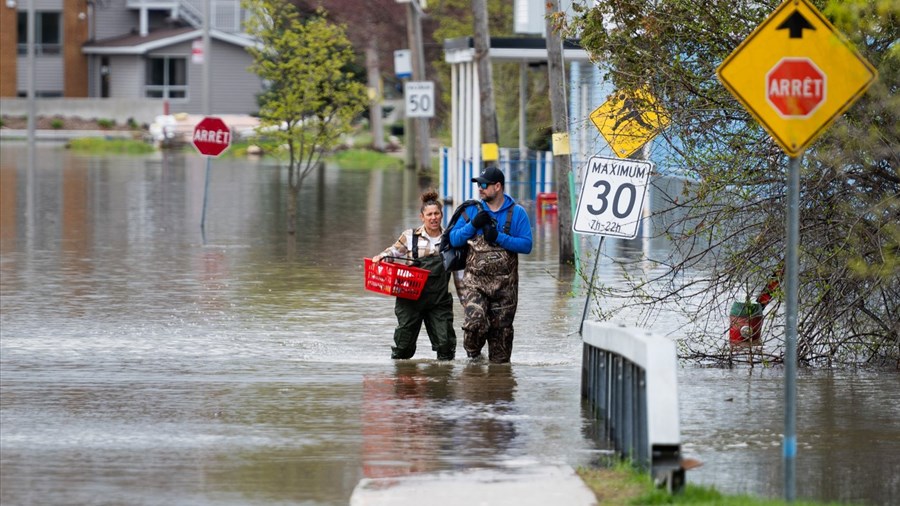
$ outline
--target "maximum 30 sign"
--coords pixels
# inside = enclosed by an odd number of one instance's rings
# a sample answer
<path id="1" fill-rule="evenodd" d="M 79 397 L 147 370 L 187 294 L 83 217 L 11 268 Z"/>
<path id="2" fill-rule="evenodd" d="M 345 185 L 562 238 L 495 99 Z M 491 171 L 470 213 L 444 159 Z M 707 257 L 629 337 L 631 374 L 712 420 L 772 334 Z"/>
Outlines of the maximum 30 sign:
<path id="1" fill-rule="evenodd" d="M 649 180 L 653 167 L 651 162 L 627 159 L 618 159 L 593 156 L 587 163 L 584 174 L 584 182 L 573 222 L 573 230 L 579 233 L 599 235 L 630 239 L 636 238 L 641 218 Z"/>

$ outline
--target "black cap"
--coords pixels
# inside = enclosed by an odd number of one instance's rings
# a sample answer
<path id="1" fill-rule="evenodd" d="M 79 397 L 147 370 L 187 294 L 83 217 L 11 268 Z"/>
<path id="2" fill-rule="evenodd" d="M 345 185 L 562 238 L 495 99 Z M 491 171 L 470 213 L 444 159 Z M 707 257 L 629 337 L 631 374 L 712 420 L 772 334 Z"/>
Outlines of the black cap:
<path id="1" fill-rule="evenodd" d="M 493 184 L 498 183 L 505 185 L 505 177 L 502 171 L 496 167 L 491 166 L 484 169 L 479 176 L 471 179 L 472 182 Z"/>

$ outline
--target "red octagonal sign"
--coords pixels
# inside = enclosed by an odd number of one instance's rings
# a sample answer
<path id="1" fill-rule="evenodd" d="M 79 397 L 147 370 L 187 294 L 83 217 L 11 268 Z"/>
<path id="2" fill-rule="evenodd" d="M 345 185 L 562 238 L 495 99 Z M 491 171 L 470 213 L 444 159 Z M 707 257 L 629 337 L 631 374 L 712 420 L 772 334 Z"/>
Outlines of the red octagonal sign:
<path id="1" fill-rule="evenodd" d="M 805 118 L 809 116 L 826 100 L 827 82 L 825 74 L 808 58 L 782 58 L 766 75 L 766 99 L 783 118 Z"/>
<path id="2" fill-rule="evenodd" d="M 206 117 L 198 123 L 194 129 L 192 141 L 195 147 L 201 154 L 209 156 L 218 156 L 230 146 L 231 140 L 231 133 L 230 129 L 220 118 L 214 117 Z"/>

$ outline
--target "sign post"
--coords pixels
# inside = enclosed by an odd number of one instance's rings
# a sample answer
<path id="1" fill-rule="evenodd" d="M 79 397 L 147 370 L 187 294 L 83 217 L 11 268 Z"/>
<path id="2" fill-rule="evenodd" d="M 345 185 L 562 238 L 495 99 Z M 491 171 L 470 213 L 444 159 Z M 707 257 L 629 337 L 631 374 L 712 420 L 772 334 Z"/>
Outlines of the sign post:
<path id="1" fill-rule="evenodd" d="M 642 216 L 650 176 L 653 170 L 653 163 L 641 160 L 618 159 L 595 156 L 589 159 L 585 168 L 582 189 L 574 215 L 573 224 L 574 232 L 587 234 L 600 235 L 598 246 L 579 330 L 580 335 L 583 330 L 583 324 L 586 317 L 603 241 L 606 236 L 632 239 L 636 237 Z"/>
<path id="2" fill-rule="evenodd" d="M 192 143 L 199 153 L 206 157 L 206 168 L 201 223 L 201 233 L 205 236 L 205 221 L 210 174 L 211 158 L 219 156 L 230 147 L 232 138 L 231 130 L 220 118 L 209 116 L 203 119 L 195 126 L 192 137 Z"/>
<path id="3" fill-rule="evenodd" d="M 783 440 L 784 486 L 785 501 L 795 500 L 796 422 L 797 317 L 799 302 L 799 207 L 800 161 L 806 148 L 864 93 L 877 76 L 877 72 L 833 25 L 807 0 L 785 0 L 727 57 L 717 70 L 719 80 L 768 132 L 789 156 L 787 183 L 785 286 L 785 428 Z"/>

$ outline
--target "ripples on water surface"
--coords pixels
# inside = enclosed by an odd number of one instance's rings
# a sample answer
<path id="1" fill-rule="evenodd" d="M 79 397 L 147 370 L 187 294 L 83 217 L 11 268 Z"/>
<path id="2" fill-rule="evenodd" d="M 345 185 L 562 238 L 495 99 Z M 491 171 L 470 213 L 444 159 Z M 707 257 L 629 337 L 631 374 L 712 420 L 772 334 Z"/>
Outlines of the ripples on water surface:
<path id="1" fill-rule="evenodd" d="M 359 479 L 481 467 L 505 468 L 546 464 L 587 465 L 600 453 L 588 436 L 579 401 L 581 344 L 575 334 L 584 300 L 568 295 L 579 288 L 555 266 L 556 235 L 551 222 L 536 225 L 535 253 L 523 259 L 517 338 L 511 367 L 434 363 L 423 334 L 416 360 L 393 362 L 388 359 L 394 320 L 392 299 L 362 290 L 362 260 L 391 243 L 403 227 L 417 223 L 418 182 L 405 173 L 325 170 L 302 188 L 300 240 L 293 244 L 284 237 L 279 171 L 243 161 L 214 160 L 205 241 L 199 231 L 205 165 L 197 157 L 87 158 L 52 148 L 38 149 L 39 168 L 29 177 L 21 148 L 4 142 L 0 172 L 0 276 L 0 375 L 0 502 L 8 504 L 345 504 Z M 799 378 L 798 491 L 801 496 L 897 504 L 900 445 L 898 379 L 895 373 L 809 373 Z M 680 372 L 682 430 L 686 453 L 706 463 L 688 477 L 727 490 L 780 495 L 780 432 L 783 425 L 779 371 L 728 371 L 687 367 Z"/>

